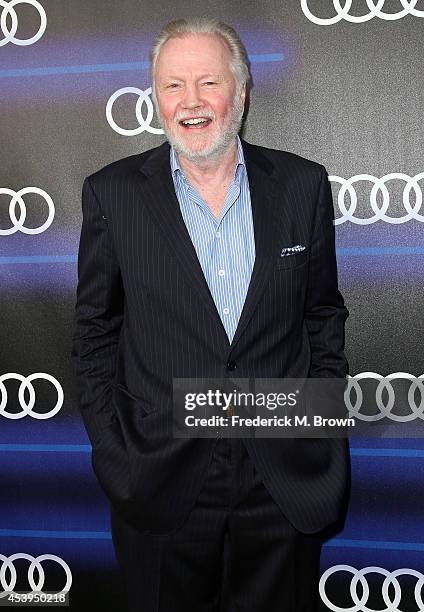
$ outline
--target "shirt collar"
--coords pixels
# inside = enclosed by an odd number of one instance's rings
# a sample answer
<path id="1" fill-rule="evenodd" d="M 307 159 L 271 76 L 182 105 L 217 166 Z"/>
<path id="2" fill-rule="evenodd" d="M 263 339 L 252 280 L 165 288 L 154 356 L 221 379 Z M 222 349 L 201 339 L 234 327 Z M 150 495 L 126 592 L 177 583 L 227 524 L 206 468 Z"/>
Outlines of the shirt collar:
<path id="1" fill-rule="evenodd" d="M 170 161 L 171 171 L 175 177 L 178 170 L 186 181 L 183 171 L 180 166 L 176 152 L 173 146 L 171 144 L 170 151 Z M 235 173 L 235 178 L 239 177 L 240 169 L 239 171 L 240 166 L 245 166 L 244 154 L 242 146 L 241 141 L 238 135 L 236 136 L 237 146 L 237 161 Z"/>

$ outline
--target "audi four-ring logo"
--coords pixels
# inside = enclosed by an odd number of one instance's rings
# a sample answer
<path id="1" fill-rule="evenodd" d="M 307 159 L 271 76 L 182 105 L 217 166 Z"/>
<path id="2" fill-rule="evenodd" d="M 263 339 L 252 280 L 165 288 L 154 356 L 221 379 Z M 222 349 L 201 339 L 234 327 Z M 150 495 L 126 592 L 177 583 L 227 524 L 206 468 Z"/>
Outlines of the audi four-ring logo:
<path id="1" fill-rule="evenodd" d="M 8 557 L 0 554 L 0 560 L 2 563 L 0 567 L 0 585 L 3 590 L 0 594 L 0 598 L 5 597 L 14 590 L 17 580 L 17 572 L 13 562 L 20 559 L 22 559 L 30 561 L 28 572 L 28 582 L 32 591 L 37 592 L 42 592 L 45 579 L 45 573 L 41 563 L 44 561 L 55 561 L 64 569 L 66 577 L 66 581 L 61 593 L 68 593 L 72 584 L 72 576 L 71 571 L 68 565 L 64 560 L 57 556 L 52 554 L 45 554 L 35 557 L 26 553 L 16 553 Z M 37 575 L 34 579 L 34 570 L 37 570 Z"/>
<path id="2" fill-rule="evenodd" d="M 147 90 L 142 90 L 136 87 L 125 87 L 116 91 L 109 99 L 106 106 L 106 117 L 109 124 L 117 133 L 126 136 L 132 136 L 137 135 L 145 131 L 147 131 L 153 134 L 164 134 L 163 129 L 150 126 L 153 118 L 154 112 L 153 104 L 150 96 L 152 92 L 152 88 L 150 86 Z M 138 97 L 136 104 L 135 111 L 136 117 L 140 125 L 138 128 L 130 129 L 123 128 L 118 125 L 113 118 L 112 113 L 113 104 L 118 98 L 128 93 L 136 94 Z M 146 118 L 143 117 L 142 110 L 143 103 L 146 105 L 147 113 Z"/>
<path id="3" fill-rule="evenodd" d="M 368 8 L 369 12 L 363 15 L 357 16 L 349 14 L 352 4 L 352 0 L 333 0 L 333 5 L 336 12 L 335 16 L 328 18 L 320 18 L 313 14 L 309 8 L 308 0 L 301 0 L 301 8 L 306 17 L 312 22 L 318 25 L 331 25 L 336 23 L 343 19 L 352 23 L 362 23 L 368 21 L 376 16 L 384 20 L 397 20 L 409 15 L 420 17 L 424 17 L 424 11 L 414 8 L 417 4 L 418 0 L 399 0 L 402 9 L 394 13 L 382 11 L 386 0 L 366 0 L 366 4 Z M 315 4 L 319 5 L 320 1 Z"/>
<path id="4" fill-rule="evenodd" d="M 25 377 L 17 373 L 9 373 L 0 375 L 0 415 L 12 420 L 20 419 L 28 415 L 36 419 L 41 420 L 51 418 L 59 412 L 63 404 L 64 398 L 64 392 L 59 382 L 50 374 L 38 372 Z M 55 387 L 57 394 L 57 401 L 55 406 L 48 412 L 39 413 L 33 410 L 35 403 L 35 391 L 31 381 L 37 379 L 43 379 L 48 381 Z M 19 403 L 22 410 L 16 413 L 6 412 L 6 408 L 8 397 L 7 390 L 4 381 L 14 379 L 20 381 L 18 396 Z M 25 400 L 25 391 L 28 390 L 29 396 L 28 402 Z"/>
<path id="5" fill-rule="evenodd" d="M 2 8 L 0 19 L 0 28 L 4 36 L 4 38 L 0 40 L 0 46 L 3 46 L 9 42 L 21 46 L 28 46 L 38 41 L 43 35 L 46 29 L 47 23 L 47 17 L 43 6 L 36 0 L 0 0 L 0 8 Z M 19 4 L 28 4 L 32 6 L 38 11 L 40 18 L 40 25 L 38 30 L 35 35 L 27 39 L 23 39 L 15 37 L 18 27 L 18 17 L 14 7 Z M 10 15 L 10 29 L 8 29 L 8 18 Z"/>
<path id="6" fill-rule="evenodd" d="M 366 174 L 357 175 L 347 179 L 333 175 L 329 177 L 330 181 L 341 185 L 337 198 L 337 204 L 342 216 L 335 220 L 335 225 L 339 225 L 347 221 L 360 225 L 368 225 L 380 220 L 384 221 L 390 224 L 401 224 L 413 219 L 420 222 L 424 222 L 424 215 L 419 214 L 423 199 L 422 190 L 419 183 L 424 177 L 424 171 L 412 177 L 402 173 L 392 173 L 379 178 Z M 390 195 L 386 184 L 393 180 L 400 180 L 405 182 L 402 201 L 407 214 L 401 216 L 390 216 L 386 214 L 390 204 Z M 374 216 L 366 218 L 355 216 L 358 198 L 353 184 L 361 181 L 367 181 L 373 184 L 370 194 L 370 205 Z M 381 193 L 381 207 L 377 201 L 377 195 Z M 345 199 L 346 193 L 350 195 L 346 206 Z M 411 191 L 414 195 L 411 203 Z"/>
<path id="7" fill-rule="evenodd" d="M 424 584 L 424 575 L 418 571 L 409 568 L 405 568 L 389 571 L 383 568 L 375 566 L 366 567 L 360 570 L 350 565 L 337 565 L 330 568 L 323 573 L 319 583 L 319 592 L 322 600 L 327 607 L 334 612 L 383 612 L 381 608 L 375 610 L 367 605 L 370 594 L 370 588 L 366 576 L 370 574 L 378 574 L 384 576 L 384 580 L 382 586 L 382 596 L 385 605 L 384 612 L 402 612 L 399 607 L 402 597 L 402 591 L 400 583 L 398 579 L 401 576 L 411 576 L 417 580 L 414 591 L 415 600 L 419 611 L 424 611 L 424 604 L 422 596 L 422 588 Z M 350 585 L 350 596 L 354 605 L 346 607 L 341 607 L 332 602 L 329 598 L 326 591 L 326 584 L 329 577 L 339 572 L 347 572 L 352 574 Z M 358 590 L 358 584 L 361 586 Z"/>
<path id="8" fill-rule="evenodd" d="M 12 227 L 5 229 L 0 229 L 0 235 L 9 235 L 19 231 L 28 234 L 39 234 L 45 231 L 51 224 L 54 218 L 55 210 L 53 201 L 49 194 L 42 189 L 37 187 L 28 187 L 15 191 L 6 187 L 0 188 L 0 193 L 11 197 L 9 208 L 9 215 L 12 223 Z M 28 228 L 24 227 L 27 212 L 25 202 L 22 196 L 32 193 L 42 196 L 47 203 L 48 213 L 46 221 L 38 227 L 34 228 Z M 16 214 L 16 206 L 18 205 L 20 213 L 18 218 Z"/>
<path id="9" fill-rule="evenodd" d="M 424 374 L 417 377 L 405 372 L 397 372 L 385 376 L 372 372 L 363 372 L 352 377 L 348 376 L 348 380 L 344 395 L 345 404 L 351 416 L 364 421 L 378 421 L 386 417 L 397 422 L 407 422 L 419 418 L 424 420 Z M 363 402 L 363 393 L 359 381 L 369 379 L 377 380 L 378 384 L 375 393 L 375 401 L 379 412 L 375 414 L 361 414 L 360 412 Z M 391 411 L 395 405 L 395 392 L 391 381 L 400 379 L 410 381 L 407 397 L 410 413 L 405 415 L 396 414 Z M 418 403 L 415 399 L 418 391 Z M 384 402 L 383 393 L 387 399 Z M 352 394 L 355 400 L 352 404 Z"/>

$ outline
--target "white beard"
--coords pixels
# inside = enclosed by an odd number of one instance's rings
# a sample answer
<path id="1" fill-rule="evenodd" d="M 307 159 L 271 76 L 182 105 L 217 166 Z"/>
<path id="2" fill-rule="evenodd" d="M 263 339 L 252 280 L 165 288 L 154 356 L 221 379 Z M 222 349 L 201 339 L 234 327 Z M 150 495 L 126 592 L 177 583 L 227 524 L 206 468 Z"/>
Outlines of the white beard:
<path id="1" fill-rule="evenodd" d="M 157 106 L 155 104 L 158 117 L 161 125 L 169 142 L 178 154 L 192 161 L 209 159 L 208 160 L 218 159 L 228 148 L 234 141 L 241 128 L 244 110 L 244 106 L 240 101 L 239 95 L 235 95 L 235 100 L 228 114 L 220 131 L 214 138 L 211 144 L 201 150 L 187 148 L 181 138 L 175 134 L 174 130 L 168 128 L 160 113 Z"/>

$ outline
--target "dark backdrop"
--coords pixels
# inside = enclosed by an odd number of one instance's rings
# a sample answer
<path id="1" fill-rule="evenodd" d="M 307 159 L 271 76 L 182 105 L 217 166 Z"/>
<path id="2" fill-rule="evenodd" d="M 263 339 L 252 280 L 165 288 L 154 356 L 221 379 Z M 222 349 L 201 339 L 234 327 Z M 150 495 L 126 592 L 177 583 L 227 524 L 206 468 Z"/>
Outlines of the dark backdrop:
<path id="1" fill-rule="evenodd" d="M 0 39 L 1 142 L 0 157 L 0 484 L 0 558 L 17 553 L 58 555 L 72 571 L 71 610 L 125 610 L 110 538 L 107 502 L 92 474 L 88 441 L 77 410 L 70 358 L 71 324 L 75 299 L 77 250 L 81 220 L 80 194 L 83 178 L 106 163 L 159 145 L 163 140 L 156 117 L 149 119 L 148 51 L 155 34 L 170 19 L 194 14 L 218 17 L 238 30 L 250 55 L 253 83 L 244 137 L 251 142 L 294 152 L 326 165 L 334 188 L 339 282 L 351 315 L 347 324 L 347 350 L 352 376 L 370 371 L 372 378 L 401 372 L 401 380 L 423 374 L 423 262 L 422 147 L 424 2 L 407 0 L 339 0 L 275 0 L 232 2 L 209 0 L 168 2 L 77 0 L 32 0 L 8 9 L 0 5 L 1 22 Z M 400 610 L 418 610 L 419 597 L 413 590 L 424 568 L 422 534 L 423 440 L 413 437 L 414 420 L 422 419 L 424 394 L 405 438 L 352 440 L 352 496 L 344 530 L 326 543 L 321 568 L 334 573 L 321 584 L 336 611 L 358 603 L 349 593 L 351 578 L 361 569 L 375 565 L 380 573 L 363 572 L 370 589 L 369 607 L 384 608 L 383 581 L 389 571 L 408 568 L 389 589 L 390 602 L 401 592 Z M 63 586 L 65 572 L 52 560 L 43 562 L 46 574 L 45 591 Z M 127 86 L 140 89 L 145 98 L 138 121 L 135 110 L 140 93 L 128 92 L 117 98 L 108 121 L 105 110 L 112 95 Z M 28 560 L 14 561 L 23 590 L 28 582 Z M 352 187 L 339 199 L 339 190 L 348 178 Z M 10 211 L 16 192 L 28 188 Z M 19 390 L 20 381 L 31 375 L 32 379 Z M 348 565 L 355 569 L 345 571 L 337 565 Z M 19 44 L 38 35 L 32 44 Z"/>

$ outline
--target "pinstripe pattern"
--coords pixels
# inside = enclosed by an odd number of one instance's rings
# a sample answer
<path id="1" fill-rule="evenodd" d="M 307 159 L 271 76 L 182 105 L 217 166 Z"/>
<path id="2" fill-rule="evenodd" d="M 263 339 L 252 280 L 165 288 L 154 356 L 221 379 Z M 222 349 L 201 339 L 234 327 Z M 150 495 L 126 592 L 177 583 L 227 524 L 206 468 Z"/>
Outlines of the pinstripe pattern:
<path id="1" fill-rule="evenodd" d="M 130 527 L 117 513 L 112 512 L 111 522 L 113 543 L 119 565 L 124 577 L 128 603 L 127 612 L 263 612 L 311 612 L 317 610 L 320 552 L 323 536 L 305 535 L 298 532 L 281 513 L 262 483 L 240 440 L 219 439 L 216 444 L 203 486 L 193 509 L 180 529 L 175 533 L 162 538 L 141 535 L 139 531 Z"/>
<path id="2" fill-rule="evenodd" d="M 237 136 L 237 158 L 235 176 L 228 189 L 219 219 L 216 219 L 208 206 L 186 179 L 180 167 L 174 148 L 170 147 L 170 162 L 175 190 L 180 205 L 180 209 L 216 307 L 230 342 L 234 335 L 244 303 L 253 267 L 255 256 L 254 233 L 248 180 L 240 138 Z"/>
<path id="3" fill-rule="evenodd" d="M 171 174 L 168 142 L 150 151 L 112 163 L 84 180 L 82 205 L 83 215 L 78 264 L 78 283 L 72 354 L 74 361 L 79 405 L 93 448 L 93 463 L 98 478 L 117 510 L 142 531 L 160 533 L 176 530 L 193 505 L 201 487 L 212 452 L 213 439 L 173 439 L 170 429 L 173 377 L 346 377 L 347 364 L 344 352 L 344 324 L 348 313 L 338 290 L 331 191 L 324 167 L 289 153 L 254 146 L 242 140 L 250 192 L 255 241 L 255 260 L 245 301 L 232 341 L 228 338 L 185 223 L 176 195 Z M 285 514 L 300 531 L 314 532 L 337 519 L 344 492 L 347 473 L 346 443 L 342 440 L 306 440 L 244 439 L 245 446 L 266 487 Z M 302 244 L 305 250 L 288 257 L 280 257 L 282 248 Z"/>

